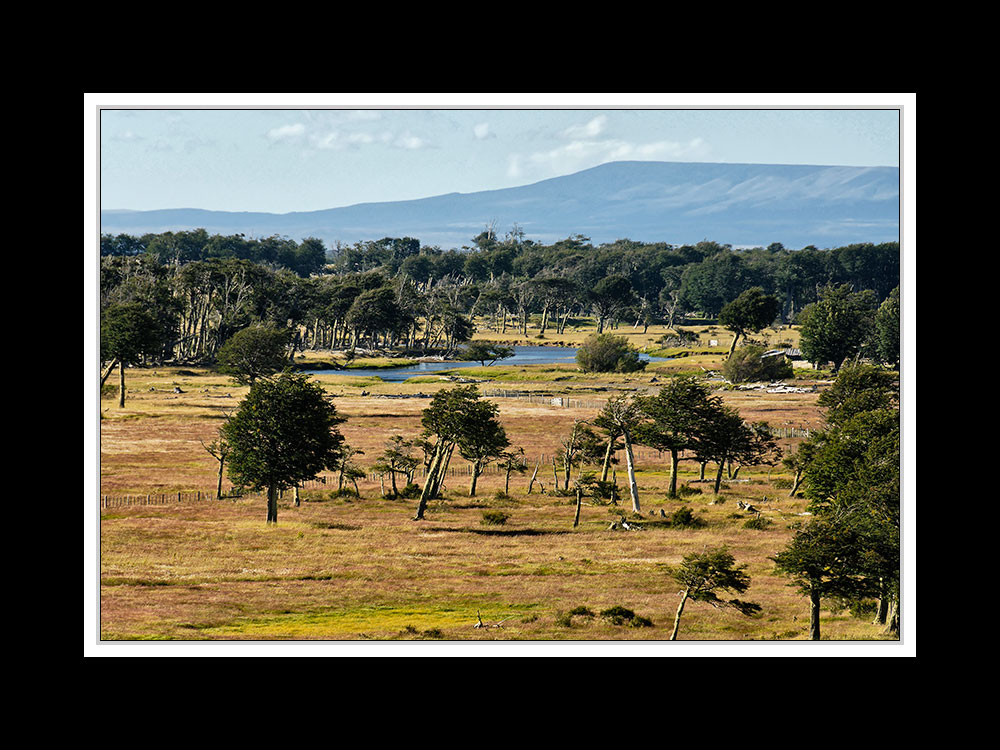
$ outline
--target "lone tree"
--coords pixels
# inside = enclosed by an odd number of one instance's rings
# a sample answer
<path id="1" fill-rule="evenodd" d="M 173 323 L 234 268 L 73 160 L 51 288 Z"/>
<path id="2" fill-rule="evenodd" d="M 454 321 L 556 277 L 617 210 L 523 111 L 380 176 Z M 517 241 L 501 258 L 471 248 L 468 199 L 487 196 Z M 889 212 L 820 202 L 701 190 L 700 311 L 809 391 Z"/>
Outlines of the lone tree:
<path id="1" fill-rule="evenodd" d="M 514 356 L 515 352 L 513 347 L 504 346 L 495 342 L 485 341 L 473 341 L 466 345 L 465 349 L 461 351 L 459 356 L 462 361 L 478 361 L 484 367 L 489 366 L 497 361 Z"/>
<path id="2" fill-rule="evenodd" d="M 753 616 L 761 611 L 761 607 L 754 602 L 742 601 L 736 598 L 728 600 L 721 599 L 717 593 L 723 591 L 742 594 L 749 588 L 751 581 L 750 576 L 745 572 L 747 565 L 735 565 L 735 559 L 724 546 L 701 553 L 692 553 L 684 558 L 679 569 L 673 573 L 673 577 L 682 587 L 680 594 L 681 599 L 676 612 L 674 625 L 670 640 L 676 640 L 680 621 L 687 600 L 706 602 L 715 607 L 723 607 L 732 608 L 747 616 Z"/>
<path id="3" fill-rule="evenodd" d="M 635 514 L 641 512 L 636 479 L 633 451 L 633 445 L 637 431 L 644 417 L 635 401 L 624 395 L 619 395 L 609 400 L 602 411 L 593 421 L 594 425 L 603 429 L 611 436 L 617 435 L 621 437 L 624 443 L 630 496 L 632 501 L 632 510 Z"/>
<path id="4" fill-rule="evenodd" d="M 321 471 L 334 465 L 342 451 L 344 439 L 338 428 L 344 421 L 320 385 L 309 381 L 306 375 L 283 373 L 275 377 L 256 380 L 235 414 L 221 427 L 221 434 L 231 447 L 228 456 L 230 479 L 237 485 L 267 492 L 267 523 L 277 523 L 277 497 L 279 492 L 311 478 Z"/>
<path id="5" fill-rule="evenodd" d="M 749 333 L 757 333 L 775 320 L 779 313 L 781 305 L 776 297 L 764 293 L 762 287 L 754 287 L 746 290 L 722 308 L 719 315 L 719 323 L 735 334 L 728 356 L 732 357 L 739 339 Z"/>
<path id="6" fill-rule="evenodd" d="M 155 316 L 147 310 L 144 305 L 134 302 L 110 304 L 104 311 L 101 318 L 100 345 L 102 361 L 111 362 L 102 379 L 102 385 L 116 363 L 119 368 L 119 407 L 125 407 L 125 366 L 138 364 L 147 355 L 159 353 L 164 345 L 163 331 Z"/>
<path id="7" fill-rule="evenodd" d="M 504 428 L 497 417 L 498 407 L 490 401 L 480 401 L 463 416 L 467 417 L 457 438 L 457 445 L 461 456 L 471 463 L 471 475 L 469 497 L 475 497 L 478 478 L 489 464 L 502 458 L 510 443 Z"/>
<path id="8" fill-rule="evenodd" d="M 217 366 L 220 372 L 231 375 L 239 384 L 252 386 L 258 378 L 270 376 L 284 369 L 289 361 L 290 334 L 288 329 L 281 329 L 271 325 L 256 324 L 240 330 L 227 340 L 219 350 L 217 356 Z"/>

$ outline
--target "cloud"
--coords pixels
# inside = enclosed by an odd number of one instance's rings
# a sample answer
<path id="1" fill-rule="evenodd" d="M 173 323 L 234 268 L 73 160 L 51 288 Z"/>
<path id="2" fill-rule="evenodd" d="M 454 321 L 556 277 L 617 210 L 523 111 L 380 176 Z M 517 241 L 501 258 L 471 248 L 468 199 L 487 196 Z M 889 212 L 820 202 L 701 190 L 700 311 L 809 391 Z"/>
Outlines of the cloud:
<path id="1" fill-rule="evenodd" d="M 286 125 L 271 129 L 267 133 L 267 137 L 271 140 L 276 141 L 299 138 L 305 133 L 305 126 L 301 123 Z"/>
<path id="2" fill-rule="evenodd" d="M 664 140 L 638 143 L 617 139 L 576 139 L 552 149 L 524 155 L 512 154 L 508 160 L 508 177 L 546 177 L 574 172 L 608 162 L 633 160 L 642 161 L 692 161 L 707 158 L 711 152 L 709 144 L 700 138 L 694 138 L 686 142 Z M 588 125 L 595 131 L 603 127 L 603 123 L 597 123 L 593 119 Z"/>
<path id="3" fill-rule="evenodd" d="M 490 133 L 489 124 L 485 122 L 476 124 L 473 128 L 473 132 L 476 139 L 481 140 L 489 138 L 495 138 L 496 136 Z"/>
<path id="4" fill-rule="evenodd" d="M 571 139 L 580 139 L 593 138 L 603 133 L 607 124 L 607 115 L 598 115 L 586 123 L 581 125 L 573 125 L 568 127 L 562 132 L 562 136 Z"/>

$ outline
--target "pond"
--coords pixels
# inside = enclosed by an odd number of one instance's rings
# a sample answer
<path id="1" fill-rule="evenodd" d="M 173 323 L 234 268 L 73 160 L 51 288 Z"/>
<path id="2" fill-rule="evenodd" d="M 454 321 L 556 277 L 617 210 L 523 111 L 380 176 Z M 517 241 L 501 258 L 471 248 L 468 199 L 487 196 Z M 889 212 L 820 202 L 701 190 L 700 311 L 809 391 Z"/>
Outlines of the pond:
<path id="1" fill-rule="evenodd" d="M 466 367 L 482 367 L 479 361 L 429 361 L 395 368 L 362 368 L 336 371 L 326 370 L 308 371 L 313 374 L 338 375 L 353 377 L 377 377 L 387 382 L 401 382 L 411 377 L 422 375 L 429 375 L 448 370 Z M 565 363 L 570 364 L 575 363 L 577 348 L 549 346 L 514 346 L 515 353 L 512 357 L 499 361 L 494 365 L 513 366 Z M 640 353 L 641 358 L 647 361 L 664 361 L 664 358 L 651 357 Z"/>

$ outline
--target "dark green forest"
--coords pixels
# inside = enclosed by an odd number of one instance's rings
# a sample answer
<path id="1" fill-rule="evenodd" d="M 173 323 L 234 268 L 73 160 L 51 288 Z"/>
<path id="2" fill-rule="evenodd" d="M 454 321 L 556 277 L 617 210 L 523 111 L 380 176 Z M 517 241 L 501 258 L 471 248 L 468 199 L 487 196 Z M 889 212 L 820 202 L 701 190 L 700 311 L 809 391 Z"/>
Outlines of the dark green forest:
<path id="1" fill-rule="evenodd" d="M 526 336 L 529 319 L 544 333 L 561 333 L 570 319 L 589 316 L 601 328 L 618 322 L 676 325 L 687 319 L 711 320 L 742 293 L 755 287 L 779 300 L 779 321 L 790 325 L 827 297 L 858 298 L 862 316 L 872 315 L 900 284 L 899 243 L 865 243 L 827 249 L 810 246 L 790 250 L 779 243 L 744 250 L 706 240 L 690 246 L 622 240 L 598 245 L 578 234 L 548 245 L 534 242 L 516 227 L 502 236 L 488 227 L 463 248 L 443 250 L 410 237 L 382 239 L 328 247 L 316 237 L 297 242 L 286 237 L 249 238 L 243 235 L 210 235 L 203 229 L 138 236 L 105 234 L 101 236 L 100 301 L 102 317 L 132 308 L 155 321 L 154 330 L 145 332 L 138 356 L 144 361 L 212 361 L 221 346 L 235 333 L 253 324 L 267 324 L 287 330 L 298 348 L 387 347 L 418 351 L 449 350 L 470 338 L 477 324 L 504 331 L 520 329 Z"/>

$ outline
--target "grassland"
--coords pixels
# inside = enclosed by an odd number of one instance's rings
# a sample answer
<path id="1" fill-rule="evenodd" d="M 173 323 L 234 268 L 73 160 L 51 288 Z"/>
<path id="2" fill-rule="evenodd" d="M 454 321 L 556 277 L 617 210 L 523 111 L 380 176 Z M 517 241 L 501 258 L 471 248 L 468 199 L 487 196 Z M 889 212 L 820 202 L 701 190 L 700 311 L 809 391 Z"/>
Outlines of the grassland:
<path id="1" fill-rule="evenodd" d="M 574 498 L 553 494 L 551 464 L 539 470 L 548 492 L 527 494 L 528 475 L 513 475 L 509 497 L 502 494 L 503 475 L 491 472 L 480 479 L 478 497 L 468 498 L 463 462 L 457 458 L 442 499 L 430 504 L 425 522 L 412 521 L 416 501 L 383 498 L 377 480 L 360 481 L 361 497 L 339 497 L 326 485 L 309 485 L 296 508 L 288 495 L 280 502 L 278 526 L 266 526 L 263 498 L 191 501 L 163 506 L 112 507 L 100 511 L 100 633 L 102 640 L 265 641 L 663 641 L 669 638 L 679 588 L 668 573 L 687 554 L 725 543 L 754 579 L 746 597 L 764 608 L 756 619 L 698 604 L 686 608 L 679 638 L 697 642 L 799 640 L 807 638 L 808 602 L 775 573 L 769 558 L 784 546 L 803 517 L 804 500 L 787 497 L 788 476 L 781 467 L 748 467 L 715 498 L 692 462 L 682 463 L 682 499 L 667 499 L 668 465 L 664 457 L 640 450 L 638 479 L 643 509 L 640 531 L 609 530 L 626 508 L 585 503 L 579 528 L 573 528 Z M 123 410 L 111 396 L 100 404 L 100 492 L 104 495 L 214 489 L 218 464 L 205 450 L 226 413 L 237 406 L 246 389 L 207 369 L 158 368 L 127 371 L 128 398 Z M 364 451 L 361 464 L 370 463 L 391 434 L 417 436 L 425 397 L 451 382 L 435 375 L 396 384 L 331 372 L 316 375 L 348 421 L 341 427 L 349 444 Z M 465 368 L 454 374 L 492 387 L 599 401 L 619 390 L 650 391 L 669 374 L 692 367 L 701 374 L 718 367 L 729 343 L 720 336 L 714 352 L 652 365 L 646 372 L 624 376 L 586 375 L 566 366 Z M 573 420 L 591 418 L 598 410 L 509 398 L 497 398 L 501 418 L 513 443 L 524 448 L 529 464 L 555 453 Z M 824 381 L 809 379 L 818 389 L 806 393 L 720 392 L 750 420 L 765 419 L 775 427 L 818 428 L 823 418 L 815 402 Z M 822 624 L 825 639 L 863 641 L 883 637 L 868 619 L 826 609 Z M 599 613 L 618 605 L 652 621 L 646 628 L 616 624 Z M 736 500 L 752 502 L 771 523 L 761 531 L 744 527 L 752 516 L 738 509 Z M 699 526 L 676 528 L 668 518 L 681 507 L 693 509 Z M 484 524 L 484 512 L 501 510 L 510 517 L 504 525 Z M 577 329 L 562 340 L 570 345 L 590 332 Z M 653 346 L 661 333 L 650 328 L 646 345 Z M 781 442 L 789 450 L 798 441 L 791 437 Z"/>

